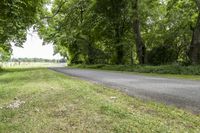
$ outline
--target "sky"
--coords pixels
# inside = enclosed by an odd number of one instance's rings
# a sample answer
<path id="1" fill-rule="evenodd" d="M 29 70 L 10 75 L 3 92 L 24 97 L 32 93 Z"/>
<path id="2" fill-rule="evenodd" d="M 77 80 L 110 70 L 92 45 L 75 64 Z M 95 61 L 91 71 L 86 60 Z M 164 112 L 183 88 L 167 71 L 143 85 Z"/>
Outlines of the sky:
<path id="1" fill-rule="evenodd" d="M 53 53 L 54 55 L 53 45 L 51 44 L 46 45 L 42 45 L 42 41 L 39 37 L 37 33 L 38 32 L 33 32 L 33 30 L 30 30 L 27 36 L 27 41 L 24 43 L 23 48 L 20 48 L 15 46 L 11 47 L 13 48 L 13 53 L 12 58 L 36 58 L 53 59 L 61 59 L 62 57 L 58 54 L 54 56 Z"/>

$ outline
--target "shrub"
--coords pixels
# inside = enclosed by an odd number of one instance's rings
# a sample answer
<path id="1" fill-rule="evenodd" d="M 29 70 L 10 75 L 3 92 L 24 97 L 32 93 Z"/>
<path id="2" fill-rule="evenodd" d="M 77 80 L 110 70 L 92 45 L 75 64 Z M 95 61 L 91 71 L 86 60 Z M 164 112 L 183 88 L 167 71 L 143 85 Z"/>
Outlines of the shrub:
<path id="1" fill-rule="evenodd" d="M 176 61 L 178 56 L 176 50 L 169 46 L 158 46 L 160 47 L 156 47 L 151 50 L 152 51 L 147 52 L 147 60 L 148 64 L 156 65 L 167 64 L 172 63 Z"/>

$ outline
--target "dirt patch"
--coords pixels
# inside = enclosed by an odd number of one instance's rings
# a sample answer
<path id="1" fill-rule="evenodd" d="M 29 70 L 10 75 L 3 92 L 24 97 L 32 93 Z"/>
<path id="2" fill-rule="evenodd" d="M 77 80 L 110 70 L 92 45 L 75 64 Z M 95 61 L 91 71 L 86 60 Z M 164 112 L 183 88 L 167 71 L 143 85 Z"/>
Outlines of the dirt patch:
<path id="1" fill-rule="evenodd" d="M 1 107 L 1 109 L 4 108 L 10 109 L 14 109 L 18 108 L 23 104 L 25 104 L 25 101 L 18 100 L 14 100 L 14 101 L 4 107 Z"/>
<path id="2" fill-rule="evenodd" d="M 22 104 L 25 104 L 25 101 L 15 100 L 15 101 L 6 106 L 6 108 L 11 109 L 19 108 Z"/>

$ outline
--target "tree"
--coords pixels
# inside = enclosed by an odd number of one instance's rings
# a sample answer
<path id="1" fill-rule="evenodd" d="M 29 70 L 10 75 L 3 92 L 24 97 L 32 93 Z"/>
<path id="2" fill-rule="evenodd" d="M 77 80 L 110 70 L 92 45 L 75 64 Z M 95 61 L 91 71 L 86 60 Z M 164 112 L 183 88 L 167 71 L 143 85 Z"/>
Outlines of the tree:
<path id="1" fill-rule="evenodd" d="M 198 15 L 195 27 L 193 28 L 192 29 L 193 33 L 192 35 L 192 39 L 188 55 L 189 55 L 189 57 L 192 63 L 195 64 L 200 63 L 200 0 L 195 0 L 197 8 L 198 8 Z"/>
<path id="2" fill-rule="evenodd" d="M 6 47 L 10 49 L 5 51 L 9 54 L 11 50 L 11 46 L 10 44 L 11 42 L 15 43 L 16 46 L 22 46 L 26 39 L 27 28 L 28 30 L 32 25 L 36 23 L 38 19 L 38 14 L 42 9 L 45 2 L 45 0 L 1 0 L 0 3 L 0 48 L 4 49 Z"/>
<path id="3" fill-rule="evenodd" d="M 179 0 L 142 0 L 144 1 L 134 0 L 130 1 L 126 0 L 68 0 L 70 1 L 62 0 L 55 0 L 52 5 L 52 9 L 50 12 L 44 10 L 42 15 L 47 17 L 40 17 L 43 18 L 38 28 L 40 35 L 46 43 L 53 43 L 55 47 L 55 51 L 60 53 L 68 57 L 70 63 L 74 63 L 95 64 L 99 63 L 114 64 L 132 64 L 137 63 L 142 64 L 146 63 L 155 64 L 164 64 L 176 62 L 187 62 L 188 58 L 187 53 L 189 47 L 189 54 L 188 54 L 192 62 L 198 62 L 199 54 L 199 20 L 197 16 L 199 16 L 198 4 L 199 0 L 194 1 L 186 0 L 185 1 Z M 161 57 L 161 56 L 163 52 L 167 56 Z M 189 44 L 191 40 L 191 46 Z"/>
<path id="4" fill-rule="evenodd" d="M 133 21 L 133 30 L 135 34 L 135 41 L 137 50 L 137 54 L 138 58 L 140 64 L 144 64 L 145 62 L 146 48 L 141 35 L 140 24 L 139 9 L 139 0 L 132 0 L 132 7 L 134 15 L 133 18 L 134 16 Z"/>

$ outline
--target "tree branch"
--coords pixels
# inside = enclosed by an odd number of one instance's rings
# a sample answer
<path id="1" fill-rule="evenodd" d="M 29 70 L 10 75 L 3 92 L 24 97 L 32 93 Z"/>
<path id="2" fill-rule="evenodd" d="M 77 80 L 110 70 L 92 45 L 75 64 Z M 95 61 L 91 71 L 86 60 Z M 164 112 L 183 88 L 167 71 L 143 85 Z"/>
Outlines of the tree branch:
<path id="1" fill-rule="evenodd" d="M 67 1 L 68 0 L 66 0 L 60 4 L 56 12 L 51 16 L 47 16 L 41 19 L 49 19 L 55 17 L 60 11 L 64 5 Z"/>

